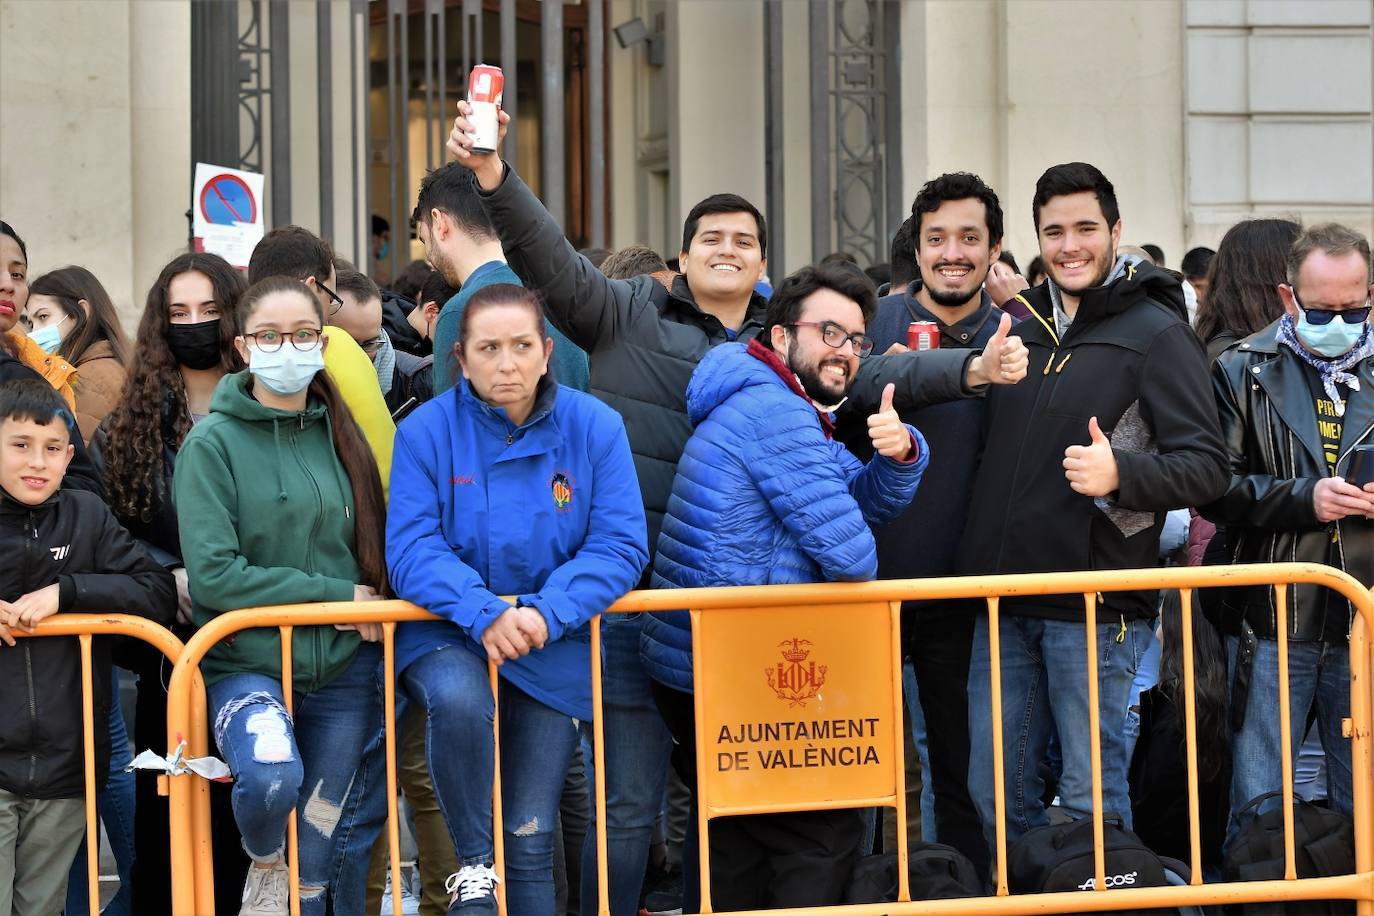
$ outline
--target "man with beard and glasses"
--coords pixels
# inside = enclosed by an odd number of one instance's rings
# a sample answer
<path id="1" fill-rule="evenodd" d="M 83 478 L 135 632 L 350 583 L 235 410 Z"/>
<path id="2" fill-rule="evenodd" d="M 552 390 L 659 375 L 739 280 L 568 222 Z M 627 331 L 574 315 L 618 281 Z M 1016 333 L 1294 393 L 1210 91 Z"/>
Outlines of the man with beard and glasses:
<path id="1" fill-rule="evenodd" d="M 767 224 L 755 206 L 736 194 L 713 194 L 692 207 L 684 221 L 678 275 L 669 289 L 648 275 L 628 280 L 609 280 L 570 245 L 557 223 L 514 171 L 495 153 L 473 153 L 469 103 L 461 100 L 447 146 L 459 163 L 475 172 L 482 202 L 516 273 L 542 294 L 545 314 L 591 356 L 591 392 L 618 411 L 625 420 L 647 518 L 650 551 L 654 550 L 679 459 L 692 430 L 686 393 L 690 376 L 706 354 L 726 342 L 746 342 L 761 335 L 768 304 L 754 289 L 767 268 Z M 611 916 L 636 916 L 652 827 L 659 811 L 672 742 L 654 706 L 641 658 L 641 617 L 613 614 L 602 634 L 606 658 L 603 680 L 608 861 Z M 865 418 L 876 409 L 887 383 L 896 384 L 893 403 L 902 409 L 979 394 L 986 385 L 1012 385 L 1025 376 L 1026 351 L 1020 340 L 1009 336 L 999 348 L 870 357 L 857 370 L 845 409 Z M 596 886 L 595 832 L 590 830 L 583 860 L 583 888 Z M 596 895 L 583 893 L 583 914 L 596 913 Z M 510 115 L 499 113 L 502 137 Z"/>
<path id="2" fill-rule="evenodd" d="M 982 348 L 996 336 L 1006 334 L 1011 322 L 983 288 L 991 267 L 998 259 L 1003 233 L 1003 215 L 997 195 L 977 175 L 950 172 L 925 183 L 913 202 L 909 239 L 920 274 L 905 287 L 881 299 L 868 330 L 878 352 L 905 347 L 909 322 L 933 322 L 939 328 L 939 348 L 963 351 Z M 903 604 L 903 652 L 913 665 L 928 743 L 937 840 L 961 850 L 983 872 L 988 866 L 988 854 L 967 784 L 969 748 L 967 680 L 976 604 L 926 601 Z M 879 578 L 910 578 L 952 575 L 985 434 L 986 399 L 963 399 L 900 412 L 903 420 L 924 431 L 931 445 L 931 460 L 921 487 L 909 507 L 890 524 L 875 528 Z M 844 422 L 837 434 L 861 460 L 871 453 L 865 430 L 859 423 Z"/>
<path id="3" fill-rule="evenodd" d="M 457 367 L 455 349 L 464 305 L 481 287 L 498 284 L 523 285 L 509 266 L 500 240 L 480 200 L 472 172 L 455 162 L 431 171 L 421 183 L 412 219 L 431 265 L 448 284 L 460 290 L 443 305 L 433 327 L 433 391 L 437 397 L 455 386 Z M 587 356 L 546 320 L 545 332 L 554 342 L 551 370 L 558 383 L 586 392 L 588 385 Z"/>
<path id="4" fill-rule="evenodd" d="M 872 283 L 850 266 L 837 263 L 804 268 L 783 281 L 769 302 L 763 333 L 752 341 L 717 346 L 701 360 L 686 390 L 689 418 L 695 429 L 682 454 L 659 540 L 652 581 L 657 588 L 870 580 L 877 570 L 876 548 L 868 526 L 886 524 L 907 506 L 930 456 L 917 429 L 903 424 L 893 406 L 894 385 L 888 384 L 866 426 L 872 460 L 863 465 L 833 438 L 832 410 L 845 398 L 871 345 L 864 328 L 876 305 Z M 859 810 L 839 810 L 725 818 L 711 823 L 712 904 L 723 910 L 838 904 L 862 840 L 864 817 Z M 696 789 L 691 630 L 686 611 L 649 615 L 643 637 L 657 649 L 645 655 L 656 698 L 677 744 L 673 763 L 686 786 Z M 687 874 L 688 893 L 698 884 Z"/>
<path id="5" fill-rule="evenodd" d="M 1112 184 L 1091 164 L 1071 163 L 1050 168 L 1037 181 L 1032 210 L 1048 280 L 1022 296 L 1032 316 L 1017 326 L 1032 356 L 1026 382 L 990 393 L 986 441 L 959 554 L 959 571 L 969 575 L 1133 568 L 1155 566 L 1166 510 L 1209 503 L 1225 492 L 1229 478 L 1215 405 L 1206 396 L 1208 363 L 1188 323 L 1180 281 L 1153 266 L 1116 255 L 1122 226 Z M 999 633 L 1005 776 L 995 777 L 993 766 L 988 618 L 980 613 L 975 626 L 968 684 L 971 749 L 968 783 L 990 848 L 995 850 L 994 778 L 1005 778 L 1008 840 L 1047 822 L 1038 765 L 1054 732 L 1062 748 L 1061 806 L 1070 817 L 1089 816 L 1092 806 L 1085 598 L 1074 595 L 1003 598 Z M 1095 600 L 1103 810 L 1130 820 L 1124 723 L 1135 669 L 1151 640 L 1158 592 L 1108 592 Z"/>

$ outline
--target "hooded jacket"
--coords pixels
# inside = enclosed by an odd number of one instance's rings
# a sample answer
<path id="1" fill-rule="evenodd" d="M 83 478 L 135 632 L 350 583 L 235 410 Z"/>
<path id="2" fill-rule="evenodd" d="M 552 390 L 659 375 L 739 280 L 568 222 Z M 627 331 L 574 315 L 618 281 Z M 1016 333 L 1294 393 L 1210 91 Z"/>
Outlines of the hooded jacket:
<path id="1" fill-rule="evenodd" d="M 104 417 L 113 410 L 120 398 L 127 376 L 126 367 L 115 357 L 111 342 L 102 339 L 90 344 L 76 362 L 76 373 L 73 382 L 77 418 L 83 439 L 88 445 Z"/>
<path id="2" fill-rule="evenodd" d="M 174 581 L 115 520 L 99 498 L 87 492 L 60 490 L 39 506 L 28 506 L 0 489 L 0 551 L 7 560 L 0 564 L 0 599 L 8 601 L 56 583 L 59 591 L 59 613 L 120 613 L 144 616 L 164 625 L 171 623 L 177 601 Z M 58 798 L 84 795 L 84 764 L 81 689 L 81 656 L 77 639 L 69 637 L 21 637 L 14 648 L 0 646 L 0 696 L 4 696 L 5 714 L 0 716 L 0 789 L 27 798 Z M 96 786 L 103 786 L 109 770 L 110 738 L 106 723 L 110 706 L 110 639 L 98 637 L 92 642 Z"/>
<path id="3" fill-rule="evenodd" d="M 686 397 L 689 379 L 707 351 L 726 342 L 751 340 L 761 332 L 768 302 L 755 293 L 739 330 L 731 330 L 697 305 L 685 276 L 675 277 L 670 291 L 651 275 L 624 280 L 608 279 L 572 247 L 554 219 L 509 165 L 500 187 L 480 194 L 514 269 L 528 287 L 540 292 L 547 317 L 590 357 L 590 392 L 619 412 L 625 422 L 646 511 L 652 551 L 673 486 L 677 463 L 692 432 Z M 964 384 L 967 366 L 976 350 L 883 357 L 874 355 L 863 361 L 842 409 L 865 417 L 877 408 L 886 383 L 895 383 L 894 406 L 900 411 L 974 395 Z"/>
<path id="4" fill-rule="evenodd" d="M 1228 476 L 1215 406 L 1207 397 L 1207 363 L 1200 343 L 1188 324 L 1180 281 L 1148 264 L 1122 258 L 1106 284 L 1084 292 L 1073 321 L 1062 335 L 1057 332 L 1049 282 L 1021 296 L 1032 315 L 1016 327 L 1029 351 L 1029 373 L 1021 383 L 990 390 L 987 439 L 960 552 L 960 571 L 970 575 L 1155 567 L 1158 563 L 1158 544 L 1167 510 L 1210 502 L 1226 490 Z M 1069 445 L 1090 445 L 1089 420 L 1094 416 L 1111 442 L 1120 480 L 1117 493 L 1097 499 L 1074 492 L 1066 478 L 1062 460 Z M 1082 595 L 1003 598 L 1002 608 L 1010 613 L 1081 622 L 1085 613 Z M 1099 609 L 1099 622 L 1148 618 L 1156 614 L 1157 592 L 1107 592 Z"/>
<path id="5" fill-rule="evenodd" d="M 830 416 L 819 412 L 780 358 L 757 342 L 719 346 L 704 357 L 687 388 L 688 412 L 695 429 L 679 464 L 654 563 L 652 587 L 661 588 L 872 580 L 877 572 L 877 552 L 869 525 L 882 525 L 896 517 L 910 502 L 930 457 L 922 435 L 909 425 L 917 454 L 904 463 L 877 455 L 865 466 L 833 439 Z M 651 678 L 681 691 L 692 691 L 692 642 L 687 612 L 677 611 L 647 616 L 641 640 L 642 655 Z"/>
<path id="6" fill-rule="evenodd" d="M 544 377 L 533 412 L 520 427 L 512 424 L 503 409 L 490 406 L 473 394 L 466 380 L 418 409 L 400 425 L 396 442 L 387 530 L 387 559 L 393 591 L 446 620 L 402 623 L 396 641 L 398 672 L 429 651 L 455 646 L 487 658 L 480 639 L 489 625 L 511 605 L 498 596 L 518 596 L 519 603 L 538 609 L 549 630 L 545 647 L 500 665 L 499 674 L 540 702 L 569 716 L 588 720 L 592 715 L 589 620 L 634 587 L 648 561 L 644 515 L 623 424 L 614 412 L 589 396 Z"/>
<path id="7" fill-rule="evenodd" d="M 1225 525 L 1232 563 L 1309 562 L 1336 566 L 1369 587 L 1374 587 L 1374 521 L 1355 515 L 1330 524 L 1318 521 L 1313 496 L 1317 480 L 1329 476 L 1308 375 L 1314 372 L 1290 348 L 1277 343 L 1277 321 L 1224 353 L 1212 368 L 1212 381 L 1229 459 L 1229 487 L 1219 500 L 1203 509 L 1204 516 Z M 1350 603 L 1328 590 L 1311 584 L 1288 587 L 1288 639 L 1345 644 L 1353 619 Z M 1335 474 L 1345 476 L 1354 447 L 1374 441 L 1374 359 L 1366 359 L 1351 370 L 1361 381 L 1360 390 L 1348 392 Z M 1260 638 L 1277 639 L 1277 611 L 1272 587 L 1232 587 L 1223 593 L 1221 628 L 1229 635 L 1239 634 L 1243 618 Z"/>
<path id="8" fill-rule="evenodd" d="M 246 370 L 223 377 L 212 394 L 209 416 L 191 429 L 178 454 L 172 489 L 179 518 L 194 523 L 181 526 L 180 540 L 197 627 L 223 613 L 244 608 L 300 603 L 352 601 L 360 573 L 354 550 L 355 509 L 350 481 L 334 449 L 328 408 L 313 399 L 301 413 L 270 409 L 251 396 L 252 375 Z M 325 685 L 347 666 L 359 645 L 359 634 L 326 626 L 308 626 L 293 629 L 293 682 L 298 691 L 311 692 Z M 253 672 L 280 679 L 280 640 L 277 629 L 250 629 L 218 644 L 201 665 L 208 685 L 234 673 Z"/>

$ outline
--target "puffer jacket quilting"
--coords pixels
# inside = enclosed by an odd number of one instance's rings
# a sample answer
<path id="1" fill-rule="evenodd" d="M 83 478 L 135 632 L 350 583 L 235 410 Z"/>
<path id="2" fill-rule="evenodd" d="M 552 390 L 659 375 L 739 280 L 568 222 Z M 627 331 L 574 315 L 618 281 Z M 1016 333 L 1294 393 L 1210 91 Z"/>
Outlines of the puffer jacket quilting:
<path id="1" fill-rule="evenodd" d="M 724 344 L 705 355 L 687 390 L 688 413 L 695 430 L 682 456 L 657 546 L 652 583 L 657 588 L 868 580 L 876 577 L 876 550 L 869 525 L 886 524 L 907 506 L 930 457 L 924 439 L 913 429 L 918 454 L 912 462 L 902 463 L 879 457 L 865 466 L 829 436 L 816 409 L 768 364 L 740 344 Z M 691 636 L 686 612 L 666 612 L 647 619 L 640 647 L 649 673 L 656 680 L 681 691 L 691 691 Z"/>

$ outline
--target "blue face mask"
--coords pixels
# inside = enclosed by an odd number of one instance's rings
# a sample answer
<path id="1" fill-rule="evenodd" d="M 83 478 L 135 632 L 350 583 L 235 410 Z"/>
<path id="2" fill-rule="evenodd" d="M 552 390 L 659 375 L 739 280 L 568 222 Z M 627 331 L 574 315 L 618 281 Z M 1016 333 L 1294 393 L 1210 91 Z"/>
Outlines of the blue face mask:
<path id="1" fill-rule="evenodd" d="M 29 336 L 46 354 L 51 354 L 58 349 L 62 340 L 59 328 L 55 325 L 49 325 L 30 332 Z"/>
<path id="2" fill-rule="evenodd" d="M 1299 339 L 1311 352 L 1326 358 L 1335 358 L 1351 350 L 1359 341 L 1366 329 L 1367 321 L 1363 321 L 1353 324 L 1348 323 L 1338 316 L 1326 324 L 1316 325 L 1309 323 L 1306 310 L 1299 304 L 1299 315 L 1295 325 L 1295 331 Z"/>
<path id="3" fill-rule="evenodd" d="M 389 242 L 384 242 L 378 250 L 377 259 L 379 261 L 386 259 L 389 255 L 390 247 Z"/>
<path id="4" fill-rule="evenodd" d="M 298 349 L 292 344 L 283 341 L 281 347 L 273 352 L 266 352 L 251 345 L 249 349 L 249 372 L 270 391 L 280 396 L 294 395 L 305 389 L 318 371 L 324 368 L 322 342 L 317 342 L 313 348 L 303 351 Z"/>

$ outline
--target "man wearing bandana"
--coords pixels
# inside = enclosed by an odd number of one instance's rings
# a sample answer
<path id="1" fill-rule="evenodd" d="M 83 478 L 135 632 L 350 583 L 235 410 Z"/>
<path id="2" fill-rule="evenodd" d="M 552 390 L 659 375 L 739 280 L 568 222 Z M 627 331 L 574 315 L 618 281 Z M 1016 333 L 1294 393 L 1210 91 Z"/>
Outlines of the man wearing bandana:
<path id="1" fill-rule="evenodd" d="M 1374 443 L 1374 335 L 1369 322 L 1373 289 L 1369 241 L 1346 227 L 1330 224 L 1309 228 L 1296 240 L 1287 260 L 1287 283 L 1278 287 L 1287 314 L 1229 350 L 1213 366 L 1214 389 L 1231 464 L 1231 487 L 1204 515 L 1229 527 L 1234 563 L 1289 561 L 1322 563 L 1344 570 L 1366 586 L 1374 585 L 1374 484 L 1358 486 L 1348 481 L 1358 446 Z M 1311 584 L 1287 587 L 1287 628 L 1292 750 L 1295 757 L 1312 714 L 1325 752 L 1330 805 L 1341 813 L 1352 814 L 1351 741 L 1342 735 L 1342 720 L 1350 715 L 1349 631 L 1353 620 L 1351 604 L 1337 593 Z M 1222 625 L 1227 641 L 1234 739 L 1229 840 L 1239 829 L 1238 815 L 1255 797 L 1282 789 L 1276 601 L 1273 588 L 1232 588 L 1224 599 Z"/>

